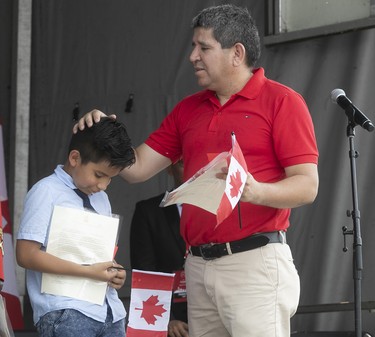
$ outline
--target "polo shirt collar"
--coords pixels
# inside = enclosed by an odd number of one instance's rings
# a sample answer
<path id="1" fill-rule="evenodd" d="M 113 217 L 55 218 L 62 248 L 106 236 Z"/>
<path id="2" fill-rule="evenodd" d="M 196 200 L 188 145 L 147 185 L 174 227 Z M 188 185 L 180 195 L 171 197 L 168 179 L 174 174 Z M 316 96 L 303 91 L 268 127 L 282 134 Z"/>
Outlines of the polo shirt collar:
<path id="1" fill-rule="evenodd" d="M 207 100 L 211 99 L 216 98 L 216 93 L 214 91 L 207 89 L 202 92 L 202 98 L 203 100 Z"/>
<path id="2" fill-rule="evenodd" d="M 250 79 L 246 84 L 242 90 L 237 93 L 237 95 L 242 96 L 249 99 L 255 99 L 259 94 L 261 90 L 261 89 L 266 81 L 266 79 L 264 75 L 264 68 L 260 68 L 253 69 L 253 75 Z"/>

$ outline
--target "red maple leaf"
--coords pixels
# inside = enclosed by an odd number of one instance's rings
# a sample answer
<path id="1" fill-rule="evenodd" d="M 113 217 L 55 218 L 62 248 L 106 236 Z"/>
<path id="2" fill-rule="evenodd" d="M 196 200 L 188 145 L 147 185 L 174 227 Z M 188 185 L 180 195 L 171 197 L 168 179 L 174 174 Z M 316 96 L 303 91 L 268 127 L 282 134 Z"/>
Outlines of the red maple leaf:
<path id="1" fill-rule="evenodd" d="M 154 325 L 157 319 L 156 316 L 157 316 L 161 317 L 163 313 L 167 311 L 168 310 L 164 309 L 162 304 L 156 305 L 159 301 L 158 296 L 156 295 L 152 295 L 146 300 L 148 301 L 142 301 L 143 303 L 143 308 L 135 308 L 135 310 L 142 310 L 142 312 L 141 317 L 145 319 L 148 324 L 150 324 Z"/>
<path id="2" fill-rule="evenodd" d="M 230 191 L 230 194 L 231 198 L 237 197 L 240 191 L 241 183 L 242 185 L 241 175 L 239 170 L 238 169 L 235 173 L 230 176 L 231 180 L 230 179 L 230 184 L 232 187 Z"/>

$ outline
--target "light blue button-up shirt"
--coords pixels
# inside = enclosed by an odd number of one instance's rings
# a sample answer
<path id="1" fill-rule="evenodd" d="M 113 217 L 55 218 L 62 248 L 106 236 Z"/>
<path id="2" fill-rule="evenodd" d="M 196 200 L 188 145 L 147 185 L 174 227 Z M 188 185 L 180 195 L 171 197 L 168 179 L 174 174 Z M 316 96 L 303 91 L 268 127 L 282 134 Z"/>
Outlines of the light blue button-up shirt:
<path id="1" fill-rule="evenodd" d="M 46 250 L 50 225 L 50 221 L 53 211 L 55 205 L 73 208 L 78 208 L 83 209 L 83 204 L 82 199 L 73 191 L 76 187 L 71 176 L 63 170 L 62 165 L 58 165 L 53 174 L 42 179 L 34 185 L 28 193 L 26 198 L 17 239 L 24 239 L 38 242 L 42 244 L 42 250 Z M 113 323 L 127 316 L 122 302 L 118 297 L 117 291 L 114 288 L 108 287 L 106 295 L 106 300 L 103 305 L 99 305 L 84 301 L 68 297 L 51 295 L 45 293 L 41 293 L 41 285 L 42 273 L 31 270 L 26 270 L 26 283 L 33 310 L 33 316 L 34 324 L 36 324 L 42 316 L 51 311 L 65 309 L 74 309 L 79 311 L 89 317 L 104 323 L 107 315 L 107 302 L 110 306 L 113 314 Z M 110 216 L 111 214 L 111 207 L 107 194 L 103 191 L 88 196 L 90 201 L 95 210 L 100 214 Z"/>

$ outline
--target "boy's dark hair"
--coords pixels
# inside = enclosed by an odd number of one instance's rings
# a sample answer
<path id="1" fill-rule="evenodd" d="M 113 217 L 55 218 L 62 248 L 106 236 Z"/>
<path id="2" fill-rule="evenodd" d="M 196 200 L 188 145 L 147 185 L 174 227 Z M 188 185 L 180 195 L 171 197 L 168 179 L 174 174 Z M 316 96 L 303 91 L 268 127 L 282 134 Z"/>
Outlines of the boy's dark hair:
<path id="1" fill-rule="evenodd" d="M 124 125 L 116 120 L 106 117 L 104 117 L 98 122 L 91 127 L 87 127 L 83 130 L 78 130 L 78 132 L 72 136 L 68 151 L 76 150 L 80 152 L 82 164 L 86 164 L 89 162 L 98 163 L 104 161 L 108 162 L 109 166 L 121 168 L 122 169 L 135 163 L 135 154 L 131 142 Z"/>
<path id="2" fill-rule="evenodd" d="M 224 49 L 233 47 L 236 43 L 242 43 L 246 49 L 247 65 L 250 67 L 254 67 L 260 56 L 260 40 L 258 30 L 254 20 L 247 9 L 230 4 L 223 4 L 225 5 L 214 6 L 203 9 L 192 21 L 192 27 L 195 28 L 200 27 L 208 29 L 213 29 L 213 37 L 220 43 L 222 48 Z"/>

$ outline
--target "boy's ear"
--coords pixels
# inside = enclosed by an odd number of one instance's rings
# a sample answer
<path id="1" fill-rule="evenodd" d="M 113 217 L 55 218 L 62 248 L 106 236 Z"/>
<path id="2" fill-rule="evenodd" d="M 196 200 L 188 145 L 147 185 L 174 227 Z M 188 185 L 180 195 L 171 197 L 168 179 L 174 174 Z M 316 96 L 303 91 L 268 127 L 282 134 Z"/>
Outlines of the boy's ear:
<path id="1" fill-rule="evenodd" d="M 77 150 L 74 150 L 70 151 L 68 159 L 70 164 L 72 167 L 76 167 L 80 162 L 81 161 L 80 152 Z"/>

